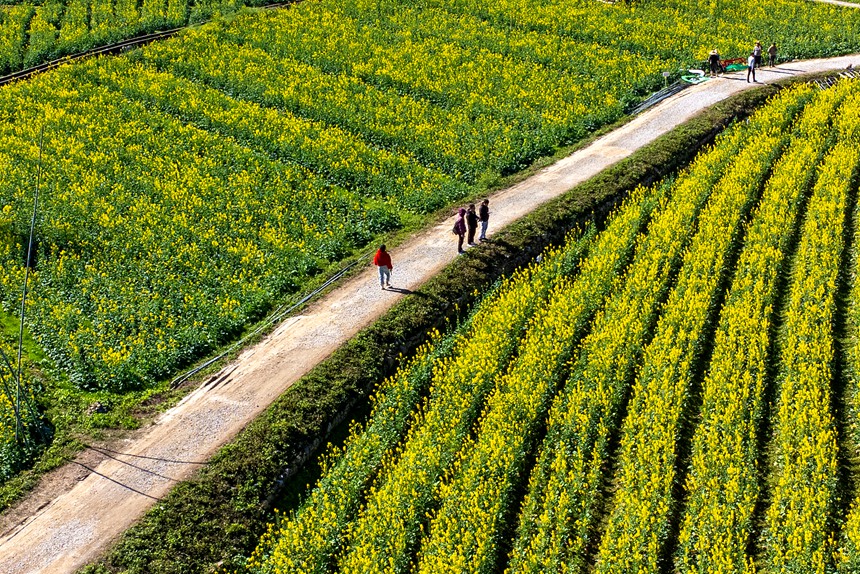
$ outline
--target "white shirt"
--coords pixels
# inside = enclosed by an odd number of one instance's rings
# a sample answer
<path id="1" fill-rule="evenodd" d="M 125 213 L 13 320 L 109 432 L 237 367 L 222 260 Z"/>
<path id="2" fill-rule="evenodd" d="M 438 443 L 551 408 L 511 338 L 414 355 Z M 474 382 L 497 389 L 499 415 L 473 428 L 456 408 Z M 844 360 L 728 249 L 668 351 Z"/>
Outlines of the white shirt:
<path id="1" fill-rule="evenodd" d="M 755 58 L 752 54 L 748 59 L 748 65 L 750 69 L 754 69 L 755 67 Z"/>

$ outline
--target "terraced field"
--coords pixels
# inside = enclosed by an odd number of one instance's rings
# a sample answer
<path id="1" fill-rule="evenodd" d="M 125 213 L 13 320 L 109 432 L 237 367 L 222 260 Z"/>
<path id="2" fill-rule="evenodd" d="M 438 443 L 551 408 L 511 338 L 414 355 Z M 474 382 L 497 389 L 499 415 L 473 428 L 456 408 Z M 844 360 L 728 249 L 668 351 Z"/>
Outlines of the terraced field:
<path id="1" fill-rule="evenodd" d="M 443 27 L 451 17 L 472 29 L 456 33 L 460 39 L 469 39 L 474 31 L 489 30 L 503 41 L 492 46 L 494 50 L 501 46 L 526 50 L 543 58 L 553 58 L 553 44 L 535 45 L 521 39 L 549 33 L 563 37 L 554 47 L 567 43 L 579 50 L 579 57 L 616 60 L 635 57 L 655 48 L 654 38 L 668 39 L 661 32 L 670 31 L 673 40 L 687 38 L 697 43 L 696 57 L 703 58 L 703 46 L 722 45 L 728 40 L 732 51 L 747 45 L 753 36 L 775 38 L 788 50 L 784 54 L 793 57 L 812 49 L 834 54 L 844 49 L 839 44 L 853 37 L 833 27 L 831 18 L 838 13 L 838 7 L 827 8 L 796 0 L 785 0 L 769 3 L 766 10 L 754 5 L 735 5 L 718 1 L 702 12 L 689 2 L 637 5 L 634 10 L 622 3 L 612 7 L 589 1 L 569 3 L 542 1 L 520 6 L 505 1 L 490 7 L 472 0 L 452 2 L 424 1 L 417 5 L 393 0 L 338 3 L 341 9 L 361 17 L 401 25 L 403 15 L 414 21 L 417 12 L 424 32 L 438 33 L 434 21 Z M 264 0 L 69 0 L 5 0 L 0 7 L 0 74 L 40 64 L 48 60 L 159 30 L 171 29 L 201 22 L 216 16 L 231 16 L 243 8 L 277 3 Z M 669 61 L 678 59 L 671 42 L 660 50 Z M 525 32 L 508 39 L 503 28 L 520 29 Z M 798 27 L 799 23 L 818 35 L 815 40 Z M 570 26 L 570 22 L 580 22 L 587 18 L 588 26 Z M 687 57 L 688 43 L 678 43 Z M 611 49 L 616 44 L 625 54 Z M 612 36 L 619 32 L 624 35 L 613 40 Z"/>
<path id="2" fill-rule="evenodd" d="M 233 0 L 148 0 L 141 2 L 126 0 L 47 0 L 24 1 L 6 0 L 0 8 L 0 75 L 34 66 L 59 57 L 80 52 L 158 30 L 166 30 L 197 23 L 218 15 L 230 15 L 243 6 L 253 6 L 275 2 L 237 2 Z"/>
<path id="3" fill-rule="evenodd" d="M 677 19 L 696 13 L 692 5 L 630 13 L 632 20 L 616 17 L 628 7 L 585 3 L 539 3 L 524 10 L 519 4 L 423 3 L 419 6 L 380 3 L 312 1 L 278 13 L 248 14 L 121 57 L 85 62 L 0 91 L 2 188 L 0 298 L 8 311 L 16 308 L 41 127 L 45 128 L 44 194 L 30 326 L 39 342 L 81 388 L 117 390 L 145 386 L 226 340 L 321 268 L 389 229 L 478 191 L 487 183 L 622 116 L 625 104 L 663 82 L 660 72 L 697 59 L 721 36 L 724 51 L 742 51 L 754 34 L 776 39 L 784 56 L 819 55 L 853 49 L 860 34 L 860 16 L 842 15 L 835 27 L 829 7 L 783 1 L 755 15 L 726 4 L 722 17 L 733 22 L 730 33 L 703 25 L 695 38 Z M 816 36 L 788 35 L 784 22 L 803 20 Z M 755 30 L 735 24 L 756 21 Z"/>
<path id="4" fill-rule="evenodd" d="M 273 524 L 246 565 L 249 572 L 747 572 L 851 572 L 857 569 L 859 511 L 847 463 L 857 456 L 858 379 L 857 194 L 860 177 L 860 81 L 846 80 L 823 92 L 804 85 L 780 93 L 747 122 L 731 128 L 676 178 L 631 194 L 599 233 L 589 227 L 489 293 L 461 329 L 430 345 L 378 390 L 368 422 L 354 428 L 344 447 L 329 453 L 323 475 L 297 511 Z"/>

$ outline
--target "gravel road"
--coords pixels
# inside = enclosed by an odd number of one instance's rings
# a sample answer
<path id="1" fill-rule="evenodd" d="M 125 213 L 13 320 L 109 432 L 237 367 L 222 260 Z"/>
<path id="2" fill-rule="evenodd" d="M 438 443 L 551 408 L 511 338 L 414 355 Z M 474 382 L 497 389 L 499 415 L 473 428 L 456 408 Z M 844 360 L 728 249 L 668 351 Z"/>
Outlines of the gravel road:
<path id="1" fill-rule="evenodd" d="M 72 572 L 99 557 L 109 545 L 179 481 L 189 478 L 200 466 L 298 379 L 373 320 L 385 313 L 403 294 L 380 290 L 375 268 L 369 268 L 330 292 L 303 314 L 289 318 L 260 343 L 252 347 L 142 431 L 108 451 L 84 453 L 79 460 L 49 477 L 25 500 L 0 516 L 0 573 L 9 574 Z M 740 72 L 688 88 L 595 142 L 517 184 L 492 196 L 490 234 L 622 159 L 713 104 L 752 86 Z M 457 257 L 455 239 L 451 232 L 452 218 L 417 234 L 392 252 L 394 267 L 392 286 L 414 290 Z M 791 63 L 758 71 L 759 80 L 765 83 L 793 75 L 844 68 L 852 63 L 860 65 L 860 55 Z"/>

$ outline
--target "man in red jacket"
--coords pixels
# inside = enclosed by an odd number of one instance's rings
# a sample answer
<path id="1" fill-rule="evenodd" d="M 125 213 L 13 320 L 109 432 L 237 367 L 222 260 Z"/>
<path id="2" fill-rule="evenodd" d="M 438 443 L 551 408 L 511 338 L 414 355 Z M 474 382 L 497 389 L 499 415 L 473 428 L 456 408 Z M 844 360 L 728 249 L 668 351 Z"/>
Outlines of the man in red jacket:
<path id="1" fill-rule="evenodd" d="M 390 255 L 386 250 L 386 246 L 382 244 L 374 256 L 373 264 L 377 266 L 379 270 L 379 275 L 381 287 L 383 290 L 390 286 L 390 275 L 393 268 Z"/>

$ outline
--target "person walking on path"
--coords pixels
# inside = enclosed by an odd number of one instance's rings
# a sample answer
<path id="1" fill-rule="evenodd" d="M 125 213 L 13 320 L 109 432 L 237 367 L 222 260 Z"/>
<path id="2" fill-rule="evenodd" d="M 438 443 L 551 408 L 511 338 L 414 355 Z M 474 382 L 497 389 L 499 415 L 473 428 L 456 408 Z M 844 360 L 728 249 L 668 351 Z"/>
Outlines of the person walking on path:
<path id="1" fill-rule="evenodd" d="M 758 69 L 762 64 L 762 57 L 763 49 L 762 45 L 760 41 L 756 41 L 753 50 L 753 55 L 755 60 L 755 64 Z"/>
<path id="2" fill-rule="evenodd" d="M 769 58 L 769 67 L 774 67 L 775 65 L 777 51 L 777 47 L 775 43 L 772 43 L 769 47 L 767 51 Z"/>
<path id="3" fill-rule="evenodd" d="M 460 208 L 457 218 L 454 224 L 453 231 L 454 234 L 458 235 L 458 253 L 464 253 L 463 244 L 467 229 L 465 220 L 466 210 L 465 208 Z"/>
<path id="4" fill-rule="evenodd" d="M 489 201 L 488 199 L 484 199 L 479 209 L 479 220 L 481 225 L 481 229 L 479 239 L 481 241 L 485 241 L 489 218 L 489 206 L 488 208 Z"/>
<path id="5" fill-rule="evenodd" d="M 466 216 L 466 220 L 468 232 L 468 243 L 470 246 L 475 245 L 475 236 L 477 229 L 479 220 L 475 204 L 470 204 Z"/>
<path id="6" fill-rule="evenodd" d="M 386 250 L 386 246 L 382 244 L 376 253 L 372 263 L 378 267 L 380 283 L 383 290 L 390 286 L 390 276 L 393 269 L 392 263 L 390 255 Z"/>
<path id="7" fill-rule="evenodd" d="M 713 49 L 709 55 L 708 61 L 710 69 L 710 76 L 715 77 L 720 71 L 720 56 L 717 49 Z"/>
<path id="8" fill-rule="evenodd" d="M 752 78 L 753 83 L 756 83 L 755 71 L 757 65 L 755 59 L 755 55 L 751 53 L 748 59 L 748 63 L 747 82 L 750 83 L 750 75 Z"/>

